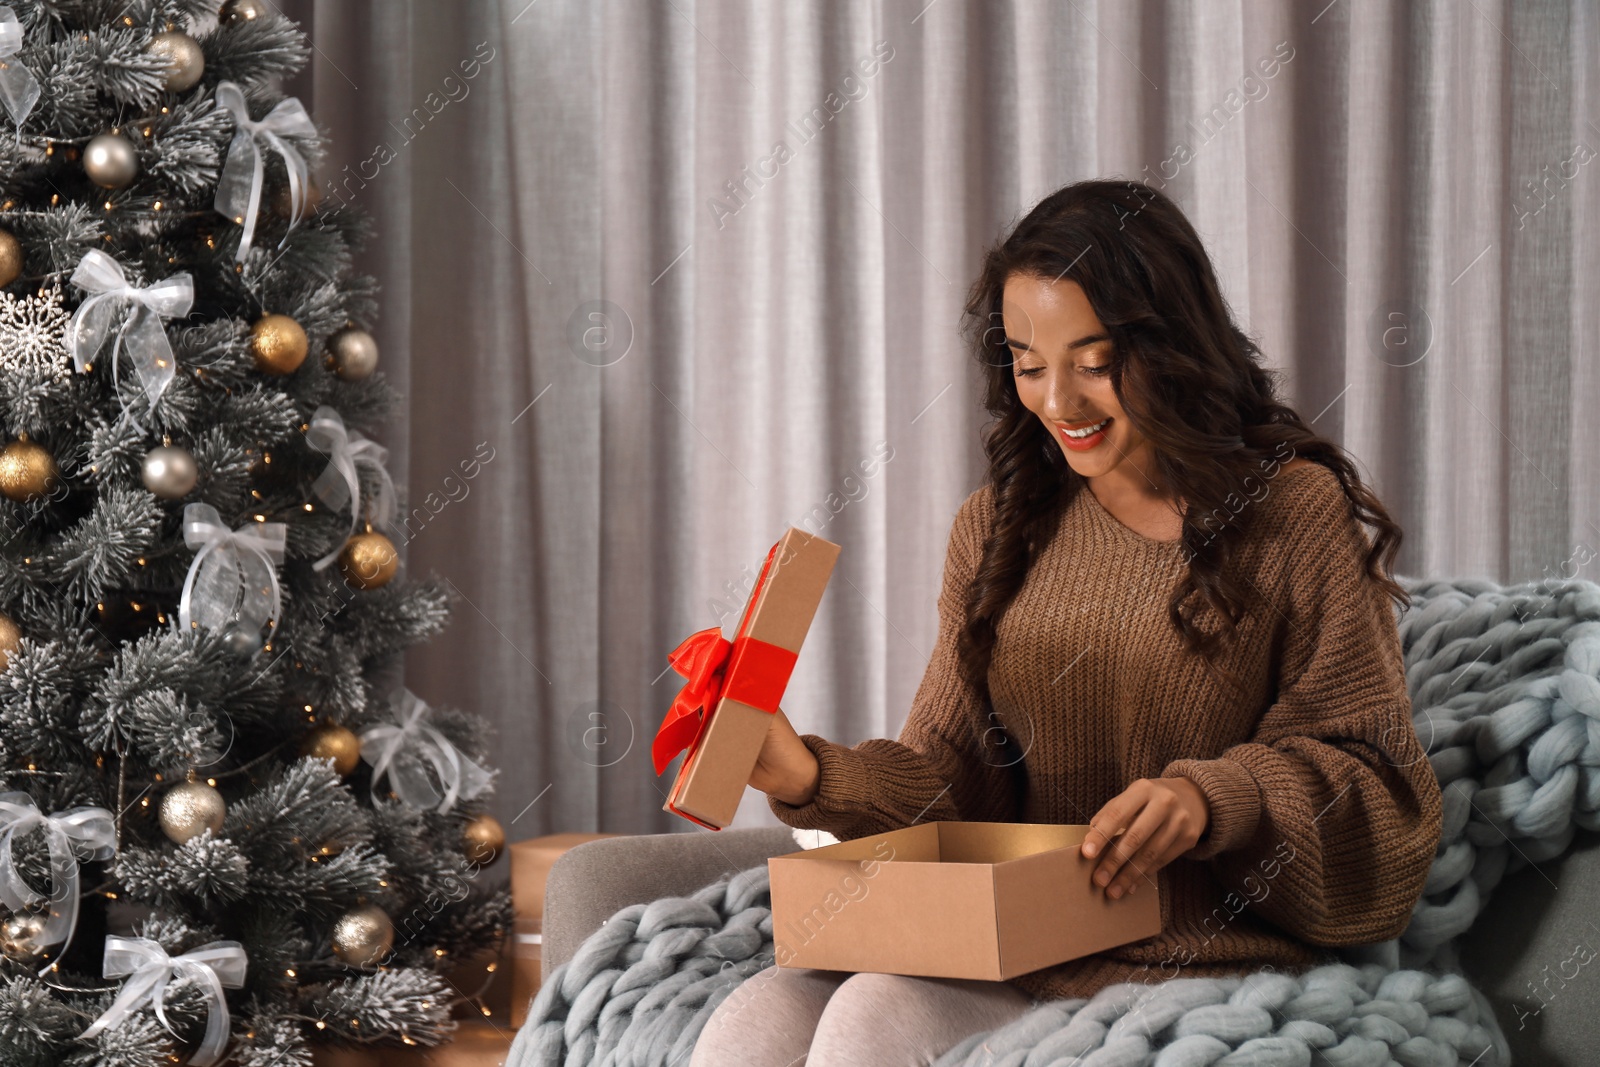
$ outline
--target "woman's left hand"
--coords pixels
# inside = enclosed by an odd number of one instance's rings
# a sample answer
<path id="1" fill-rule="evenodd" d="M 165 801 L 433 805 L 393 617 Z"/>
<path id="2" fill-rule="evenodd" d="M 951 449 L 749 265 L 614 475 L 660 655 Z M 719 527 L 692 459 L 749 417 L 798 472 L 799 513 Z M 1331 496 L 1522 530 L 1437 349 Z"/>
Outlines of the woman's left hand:
<path id="1" fill-rule="evenodd" d="M 1101 808 L 1090 821 L 1090 828 L 1081 845 L 1081 854 L 1090 859 L 1105 853 L 1092 878 L 1114 899 L 1137 890 L 1138 883 L 1196 845 L 1209 823 L 1209 805 L 1201 789 L 1185 776 L 1151 779 L 1140 778 Z"/>

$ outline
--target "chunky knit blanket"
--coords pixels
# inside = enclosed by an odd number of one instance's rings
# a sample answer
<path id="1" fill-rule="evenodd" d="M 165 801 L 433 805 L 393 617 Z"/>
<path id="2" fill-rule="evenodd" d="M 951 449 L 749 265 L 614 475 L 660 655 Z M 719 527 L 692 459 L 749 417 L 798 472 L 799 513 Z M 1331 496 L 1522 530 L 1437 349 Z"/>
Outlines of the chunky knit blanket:
<path id="1" fill-rule="evenodd" d="M 1414 601 L 1398 618 L 1416 729 L 1441 784 L 1444 806 L 1442 839 L 1423 893 L 1401 938 L 1343 953 L 1346 961 L 1291 975 L 1265 970 L 1233 977 L 1120 983 L 1086 999 L 1045 1001 L 1001 1029 L 972 1035 L 942 1055 L 934 1067 L 1015 1067 L 1062 1064 L 1172 1067 L 1304 1065 L 1443 1067 L 1508 1067 L 1510 1051 L 1487 998 L 1458 973 L 1456 939 L 1471 928 L 1505 873 L 1563 854 L 1577 828 L 1600 829 L 1600 585 L 1580 580 L 1506 586 L 1479 579 L 1431 582 L 1400 578 Z M 687 898 L 665 898 L 619 910 L 541 987 L 506 1067 L 657 1065 L 683 1067 L 711 1011 L 742 981 L 775 962 L 766 866 L 728 875 Z"/>

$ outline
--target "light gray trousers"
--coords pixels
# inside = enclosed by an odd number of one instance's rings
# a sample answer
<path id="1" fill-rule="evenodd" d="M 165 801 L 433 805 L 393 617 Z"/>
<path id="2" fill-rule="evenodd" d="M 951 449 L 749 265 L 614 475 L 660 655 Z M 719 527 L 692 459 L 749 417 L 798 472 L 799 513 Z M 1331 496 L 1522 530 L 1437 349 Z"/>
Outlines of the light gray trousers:
<path id="1" fill-rule="evenodd" d="M 714 1010 L 692 1051 L 689 1067 L 897 1067 L 924 1067 L 970 1034 L 1001 1027 L 1033 1007 L 1030 997 L 1004 982 L 917 977 L 773 966 L 748 977 Z"/>

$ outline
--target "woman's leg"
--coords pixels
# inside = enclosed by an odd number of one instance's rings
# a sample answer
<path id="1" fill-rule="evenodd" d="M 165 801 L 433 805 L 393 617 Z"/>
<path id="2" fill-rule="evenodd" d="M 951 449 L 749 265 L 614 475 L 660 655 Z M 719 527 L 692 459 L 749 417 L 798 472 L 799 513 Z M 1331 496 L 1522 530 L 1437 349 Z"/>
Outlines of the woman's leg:
<path id="1" fill-rule="evenodd" d="M 829 999 L 812 1039 L 807 1067 L 924 1067 L 970 1034 L 1001 1027 L 1029 1010 L 1034 1003 L 1027 995 L 1005 982 L 903 976 L 863 972 L 850 976 Z"/>
<path id="2" fill-rule="evenodd" d="M 851 972 L 771 966 L 741 982 L 714 1010 L 697 1040 L 690 1057 L 689 1067 L 789 1067 L 805 1063 L 814 1030 L 832 993 L 851 976 Z"/>

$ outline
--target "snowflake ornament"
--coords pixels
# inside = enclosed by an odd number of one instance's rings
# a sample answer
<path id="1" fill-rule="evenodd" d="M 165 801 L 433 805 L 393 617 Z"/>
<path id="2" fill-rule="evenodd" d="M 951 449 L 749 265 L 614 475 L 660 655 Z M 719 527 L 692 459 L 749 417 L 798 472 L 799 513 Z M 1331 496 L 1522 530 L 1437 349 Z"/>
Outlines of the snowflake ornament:
<path id="1" fill-rule="evenodd" d="M 62 307 L 62 292 L 59 285 L 41 289 L 34 295 L 18 299 L 9 293 L 0 291 L 0 369 L 9 370 L 35 369 L 51 372 L 56 379 L 63 379 L 69 375 L 70 357 L 64 341 L 71 315 Z"/>

